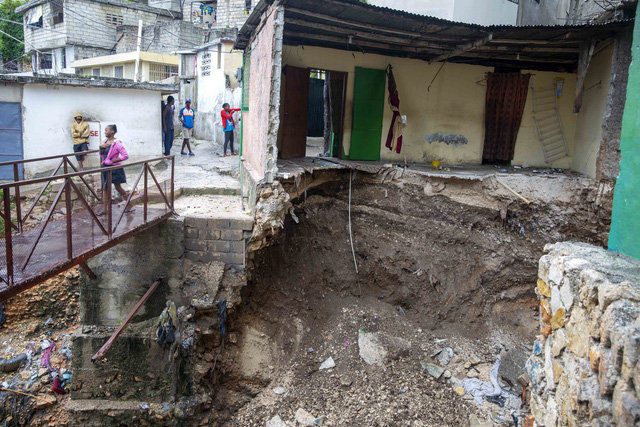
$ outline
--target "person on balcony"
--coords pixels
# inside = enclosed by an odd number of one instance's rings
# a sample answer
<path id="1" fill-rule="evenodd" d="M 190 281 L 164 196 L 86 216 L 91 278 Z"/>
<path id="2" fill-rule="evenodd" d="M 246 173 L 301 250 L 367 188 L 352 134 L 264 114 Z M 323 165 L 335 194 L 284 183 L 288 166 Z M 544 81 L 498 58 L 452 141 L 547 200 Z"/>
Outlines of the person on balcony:
<path id="1" fill-rule="evenodd" d="M 233 117 L 233 113 L 242 110 L 239 108 L 231 109 L 229 103 L 224 103 L 222 112 L 221 110 L 222 123 L 225 139 L 224 137 L 223 157 L 226 157 L 227 146 L 230 145 L 230 155 L 235 155 L 233 146 L 234 142 L 234 133 L 235 123 Z"/>
<path id="2" fill-rule="evenodd" d="M 88 147 L 90 132 L 89 124 L 83 120 L 83 116 L 80 112 L 74 116 L 74 120 L 71 131 L 74 144 L 74 152 L 79 153 L 88 151 Z M 84 170 L 83 164 L 85 155 L 76 155 L 76 159 L 78 163 L 80 170 Z"/>
<path id="3" fill-rule="evenodd" d="M 121 164 L 129 158 L 127 153 L 121 140 L 114 137 L 117 132 L 117 127 L 114 123 L 105 127 L 105 139 L 100 145 L 101 166 L 104 168 L 116 166 Z M 125 202 L 128 196 L 122 185 L 126 182 L 126 176 L 123 168 L 119 168 L 111 171 L 111 182 Z M 104 215 L 107 211 L 110 201 L 107 197 L 109 170 L 102 172 L 103 208 L 97 215 Z M 124 212 L 133 212 L 134 208 L 128 208 Z"/>

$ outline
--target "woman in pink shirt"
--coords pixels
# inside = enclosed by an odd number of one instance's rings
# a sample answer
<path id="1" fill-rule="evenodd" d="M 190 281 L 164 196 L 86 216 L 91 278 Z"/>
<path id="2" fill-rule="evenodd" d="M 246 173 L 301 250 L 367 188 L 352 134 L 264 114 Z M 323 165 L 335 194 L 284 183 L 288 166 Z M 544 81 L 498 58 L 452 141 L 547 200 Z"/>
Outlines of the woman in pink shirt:
<path id="1" fill-rule="evenodd" d="M 117 128 L 115 124 L 105 126 L 105 133 L 106 139 L 100 145 L 101 167 L 111 167 L 119 165 L 129 157 L 121 141 L 115 138 Z M 111 171 L 112 176 L 111 181 L 122 198 L 126 200 L 127 194 L 121 185 L 126 182 L 126 176 L 123 168 L 119 168 Z M 106 211 L 110 201 L 106 198 L 108 182 L 108 172 L 104 171 L 102 175 L 103 203 L 103 210 L 96 215 L 103 215 Z M 133 207 L 124 212 L 134 212 Z"/>

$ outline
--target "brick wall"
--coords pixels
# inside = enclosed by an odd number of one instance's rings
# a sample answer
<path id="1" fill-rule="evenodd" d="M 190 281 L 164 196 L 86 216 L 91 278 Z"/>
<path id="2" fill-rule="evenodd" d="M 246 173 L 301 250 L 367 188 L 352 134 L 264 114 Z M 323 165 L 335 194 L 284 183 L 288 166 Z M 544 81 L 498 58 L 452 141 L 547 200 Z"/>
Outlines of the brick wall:
<path id="1" fill-rule="evenodd" d="M 540 320 L 541 334 L 534 345 L 533 355 L 527 363 L 532 393 L 530 405 L 538 426 L 575 425 L 605 425 L 634 426 L 640 422 L 640 261 L 593 246 L 580 243 L 558 243 L 545 247 L 546 254 L 540 260 L 537 290 L 540 300 Z"/>

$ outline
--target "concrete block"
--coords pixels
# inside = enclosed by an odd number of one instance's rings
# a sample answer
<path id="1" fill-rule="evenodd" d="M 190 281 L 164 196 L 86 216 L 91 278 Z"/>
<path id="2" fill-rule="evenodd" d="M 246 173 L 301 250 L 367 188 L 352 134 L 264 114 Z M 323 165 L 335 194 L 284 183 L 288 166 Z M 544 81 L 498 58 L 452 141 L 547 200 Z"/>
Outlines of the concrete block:
<path id="1" fill-rule="evenodd" d="M 229 252 L 240 253 L 244 253 L 246 249 L 246 245 L 244 241 L 240 240 L 242 241 L 232 241 L 228 243 L 230 243 L 230 247 Z"/>
<path id="2" fill-rule="evenodd" d="M 243 239 L 246 240 L 251 239 L 252 235 L 253 235 L 253 231 L 244 231 L 243 234 Z"/>
<path id="3" fill-rule="evenodd" d="M 191 227 L 187 227 L 186 229 L 185 227 L 184 237 L 188 239 L 198 239 L 199 235 L 199 229 Z"/>
<path id="4" fill-rule="evenodd" d="M 230 229 L 237 230 L 243 230 L 248 231 L 253 229 L 254 221 L 252 218 L 248 218 L 244 219 L 231 219 L 230 222 Z"/>
<path id="5" fill-rule="evenodd" d="M 202 262 L 203 254 L 204 256 L 205 252 L 189 251 L 185 255 L 187 259 L 193 262 Z"/>
<path id="6" fill-rule="evenodd" d="M 208 247 L 209 251 L 213 252 L 224 253 L 230 252 L 230 242 L 228 241 L 216 240 L 217 241 L 212 241 L 208 242 Z"/>
<path id="7" fill-rule="evenodd" d="M 206 218 L 186 217 L 185 220 L 185 225 L 188 227 L 192 227 L 200 229 L 206 229 L 207 227 L 208 220 Z"/>
<path id="8" fill-rule="evenodd" d="M 192 239 L 188 238 L 184 240 L 186 250 L 189 251 L 206 251 L 208 250 L 207 246 L 207 242 L 199 239 Z"/>
<path id="9" fill-rule="evenodd" d="M 243 231 L 241 230 L 225 230 L 220 232 L 220 239 L 222 240 L 239 241 L 243 239 Z"/>
<path id="10" fill-rule="evenodd" d="M 229 230 L 230 224 L 230 220 L 228 219 L 221 219 L 217 218 L 219 219 L 209 219 L 208 222 L 208 228 L 212 230 Z"/>
<path id="11" fill-rule="evenodd" d="M 200 239 L 211 240 L 219 240 L 220 238 L 220 233 L 222 233 L 218 230 L 203 230 L 199 232 L 199 237 Z"/>
<path id="12" fill-rule="evenodd" d="M 228 264 L 231 264 L 242 265 L 244 261 L 244 254 L 238 253 L 225 253 L 220 255 L 220 260 Z"/>

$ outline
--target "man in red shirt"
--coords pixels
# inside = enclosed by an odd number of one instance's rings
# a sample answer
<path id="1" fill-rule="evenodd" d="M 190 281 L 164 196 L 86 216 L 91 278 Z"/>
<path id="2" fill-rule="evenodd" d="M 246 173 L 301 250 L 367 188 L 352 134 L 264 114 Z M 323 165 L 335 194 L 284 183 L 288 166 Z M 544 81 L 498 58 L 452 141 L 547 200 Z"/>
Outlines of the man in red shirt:
<path id="1" fill-rule="evenodd" d="M 233 146 L 234 140 L 234 135 L 235 123 L 233 117 L 233 113 L 242 110 L 239 108 L 231 109 L 229 103 L 224 103 L 221 113 L 223 129 L 225 137 L 224 144 L 223 153 L 223 157 L 226 157 L 227 146 L 230 145 L 230 155 L 235 155 Z"/>

